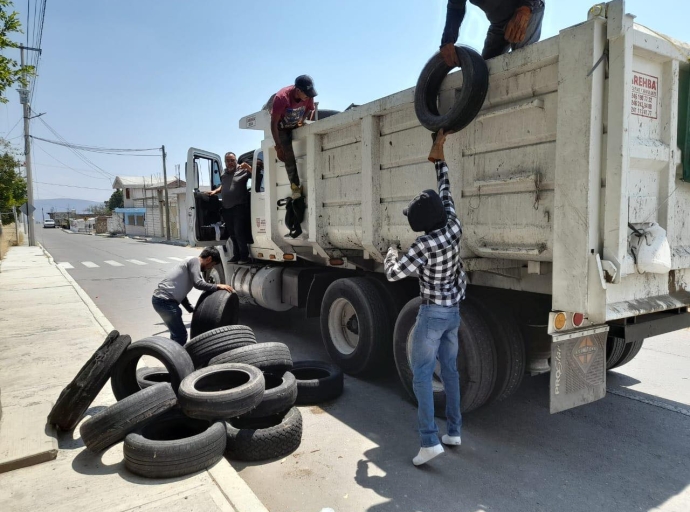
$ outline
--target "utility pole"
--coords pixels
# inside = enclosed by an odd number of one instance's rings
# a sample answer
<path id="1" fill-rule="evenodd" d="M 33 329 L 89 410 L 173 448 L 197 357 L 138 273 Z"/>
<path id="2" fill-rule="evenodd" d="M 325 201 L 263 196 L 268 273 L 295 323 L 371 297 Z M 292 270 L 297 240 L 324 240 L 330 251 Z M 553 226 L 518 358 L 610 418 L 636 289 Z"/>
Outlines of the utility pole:
<path id="1" fill-rule="evenodd" d="M 19 240 L 18 233 L 18 226 L 19 220 L 17 214 L 16 208 L 17 207 L 13 206 L 13 212 L 15 228 L 15 233 L 17 244 Z"/>
<path id="2" fill-rule="evenodd" d="M 163 171 L 164 190 L 165 206 L 166 230 L 166 238 L 169 242 L 171 239 L 170 223 L 169 212 L 168 184 L 167 181 L 166 156 L 165 147 L 166 146 L 162 145 Z"/>
<path id="3" fill-rule="evenodd" d="M 35 230 L 33 214 L 31 210 L 33 206 L 33 189 L 31 159 L 30 136 L 30 129 L 29 124 L 31 109 L 30 110 L 29 98 L 30 90 L 23 88 L 19 89 L 20 97 L 20 102 L 23 106 L 24 133 L 25 147 L 25 161 L 27 184 L 27 203 L 28 201 L 27 216 L 29 246 L 35 246 Z M 32 48 L 20 45 L 21 59 L 21 67 L 24 68 L 25 64 L 25 50 L 36 51 L 40 54 L 41 50 L 36 48 Z M 24 72 L 24 78 L 26 81 L 26 72 Z"/>

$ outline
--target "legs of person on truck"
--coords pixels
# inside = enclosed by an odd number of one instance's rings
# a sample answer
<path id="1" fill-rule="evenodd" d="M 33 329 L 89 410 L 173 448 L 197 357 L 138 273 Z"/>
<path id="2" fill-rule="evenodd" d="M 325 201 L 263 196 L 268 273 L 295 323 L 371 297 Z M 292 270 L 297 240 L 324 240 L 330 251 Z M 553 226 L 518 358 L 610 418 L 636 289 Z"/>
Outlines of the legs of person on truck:
<path id="1" fill-rule="evenodd" d="M 292 130 L 279 130 L 280 145 L 283 149 L 284 161 L 286 170 L 293 192 L 300 190 L 300 180 L 298 174 L 296 160 L 292 144 Z"/>
<path id="2" fill-rule="evenodd" d="M 434 405 L 432 381 L 437 359 L 441 367 L 441 375 L 446 395 L 446 411 L 448 435 L 443 437 L 447 444 L 460 444 L 460 433 L 461 425 L 459 377 L 456 364 L 458 349 L 458 331 L 460 323 L 459 308 L 422 304 L 412 334 L 411 364 L 413 372 L 413 389 L 418 402 L 418 424 L 422 451 L 413 461 L 416 465 L 423 464 L 435 456 L 443 452 L 438 436 L 438 428 L 434 419 Z"/>
<path id="3" fill-rule="evenodd" d="M 525 38 L 520 43 L 510 43 L 505 38 L 505 33 L 508 22 L 500 24 L 492 24 L 489 28 L 482 53 L 482 57 L 487 60 L 506 53 L 510 50 L 516 50 L 538 42 L 541 36 L 541 30 L 544 13 L 544 6 L 534 10 L 527 26 Z"/>
<path id="4" fill-rule="evenodd" d="M 249 213 L 249 204 L 241 204 L 223 210 L 223 216 L 228 237 L 231 241 L 233 249 L 233 254 L 231 262 L 239 262 L 246 263 L 249 258 L 249 252 L 248 248 L 249 238 L 247 232 Z"/>

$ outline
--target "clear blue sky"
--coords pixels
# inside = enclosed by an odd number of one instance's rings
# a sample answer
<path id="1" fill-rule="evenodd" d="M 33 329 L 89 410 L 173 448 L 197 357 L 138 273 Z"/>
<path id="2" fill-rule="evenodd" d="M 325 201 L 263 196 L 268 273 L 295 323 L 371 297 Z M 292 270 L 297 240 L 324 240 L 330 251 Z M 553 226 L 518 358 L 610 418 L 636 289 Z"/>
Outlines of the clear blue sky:
<path id="1" fill-rule="evenodd" d="M 192 145 L 221 154 L 231 150 L 239 153 L 259 147 L 261 132 L 238 130 L 239 118 L 259 110 L 273 92 L 292 83 L 296 75 L 307 73 L 314 77 L 321 108 L 342 110 L 352 103 L 362 104 L 413 86 L 424 63 L 437 50 L 445 18 L 445 0 L 347 1 L 303 0 L 299 2 L 272 0 L 246 2 L 207 0 L 202 2 L 121 0 L 116 1 L 48 0 L 43 38 L 43 53 L 33 107 L 64 138 L 73 143 L 121 148 L 145 148 L 166 145 L 170 175 L 179 163 L 183 172 L 187 149 Z M 34 148 L 34 181 L 100 189 L 72 188 L 36 184 L 36 199 L 66 197 L 104 201 L 112 194 L 112 179 L 97 178 L 97 173 L 67 149 L 39 142 Z M 687 40 L 687 23 L 690 18 L 689 0 L 627 0 L 626 10 L 637 15 L 637 21 L 681 40 Z M 593 0 L 548 1 L 542 38 L 554 36 L 563 28 L 584 21 Z M 88 158 L 110 174 L 141 175 L 161 174 L 161 158 L 135 158 L 85 153 Z M 17 92 L 8 89 L 9 105 L 0 108 L 0 134 L 20 145 L 21 122 L 12 130 L 21 115 Z M 470 6 L 459 41 L 481 49 L 488 22 L 476 7 Z M 56 138 L 36 119 L 32 123 L 32 134 L 48 139 Z M 17 0 L 15 7 L 26 23 L 27 3 Z"/>

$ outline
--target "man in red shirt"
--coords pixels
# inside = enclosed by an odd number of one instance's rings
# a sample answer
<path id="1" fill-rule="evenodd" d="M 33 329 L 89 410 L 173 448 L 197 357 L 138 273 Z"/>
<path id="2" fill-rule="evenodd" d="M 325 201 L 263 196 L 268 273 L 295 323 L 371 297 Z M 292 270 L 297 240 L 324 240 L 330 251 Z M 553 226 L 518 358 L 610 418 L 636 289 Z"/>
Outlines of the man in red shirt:
<path id="1" fill-rule="evenodd" d="M 271 128 L 278 159 L 285 163 L 286 170 L 290 181 L 293 199 L 301 197 L 302 190 L 300 184 L 295 157 L 292 145 L 292 130 L 302 125 L 305 119 L 312 119 L 315 108 L 313 98 L 317 95 L 312 78 L 307 75 L 302 75 L 296 78 L 294 86 L 288 86 L 277 92 L 273 100 L 271 111 Z"/>

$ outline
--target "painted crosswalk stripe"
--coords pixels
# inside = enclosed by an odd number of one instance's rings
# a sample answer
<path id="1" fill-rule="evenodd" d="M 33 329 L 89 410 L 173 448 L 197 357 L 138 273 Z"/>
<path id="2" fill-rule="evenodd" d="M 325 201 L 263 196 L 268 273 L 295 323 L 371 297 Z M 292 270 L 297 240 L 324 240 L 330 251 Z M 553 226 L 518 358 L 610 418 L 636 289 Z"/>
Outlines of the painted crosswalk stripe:
<path id="1" fill-rule="evenodd" d="M 71 269 L 75 268 L 68 262 L 60 262 L 62 263 L 58 263 L 58 266 L 65 269 Z"/>
<path id="2" fill-rule="evenodd" d="M 166 261 L 154 258 L 147 258 L 148 260 L 159 263 L 170 263 Z"/>
<path id="3" fill-rule="evenodd" d="M 83 261 L 85 262 L 81 262 L 85 267 L 90 268 L 97 268 L 100 266 L 90 261 Z"/>
<path id="4" fill-rule="evenodd" d="M 147 263 L 134 259 L 129 259 L 127 261 L 136 265 L 147 265 Z"/>
<path id="5" fill-rule="evenodd" d="M 115 267 L 124 266 L 123 264 L 113 260 L 107 260 L 103 262 L 106 263 L 110 265 Z"/>
<path id="6" fill-rule="evenodd" d="M 184 258 L 174 257 L 167 257 L 170 259 L 176 261 L 184 261 Z"/>

